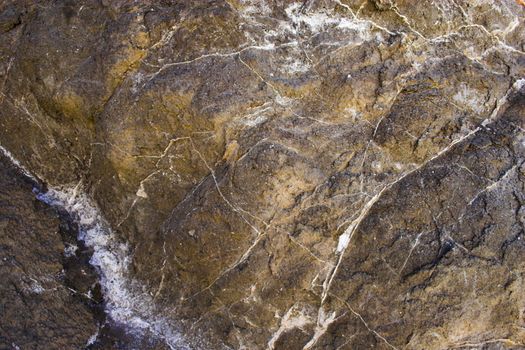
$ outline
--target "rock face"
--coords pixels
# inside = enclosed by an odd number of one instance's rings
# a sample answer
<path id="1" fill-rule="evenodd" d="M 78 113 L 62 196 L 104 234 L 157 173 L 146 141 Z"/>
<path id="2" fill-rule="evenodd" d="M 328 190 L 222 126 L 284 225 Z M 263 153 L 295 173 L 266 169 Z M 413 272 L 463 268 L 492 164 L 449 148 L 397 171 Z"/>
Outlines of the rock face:
<path id="1" fill-rule="evenodd" d="M 127 313 L 108 314 L 131 333 L 149 334 L 172 348 L 233 349 L 516 349 L 525 347 L 524 241 L 525 219 L 525 7 L 511 0 L 382 1 L 325 0 L 94 1 L 36 2 L 19 0 L 0 4 L 0 144 L 50 188 L 77 196 L 78 191 L 92 199 L 113 235 L 128 245 L 125 276 L 129 300 Z M 102 287 L 109 299 L 114 288 Z"/>
<path id="2" fill-rule="evenodd" d="M 20 174 L 5 158 L 0 158 L 0 279 L 0 349 L 77 349 L 85 347 L 98 329 L 97 321 L 90 307 L 90 303 L 95 303 L 95 297 L 90 294 L 91 284 L 96 282 L 94 270 L 92 274 L 88 265 L 79 264 L 80 252 L 76 253 L 75 236 L 65 220 L 60 221 L 56 212 L 37 200 L 32 193 L 33 184 L 29 181 L 21 179 Z"/>

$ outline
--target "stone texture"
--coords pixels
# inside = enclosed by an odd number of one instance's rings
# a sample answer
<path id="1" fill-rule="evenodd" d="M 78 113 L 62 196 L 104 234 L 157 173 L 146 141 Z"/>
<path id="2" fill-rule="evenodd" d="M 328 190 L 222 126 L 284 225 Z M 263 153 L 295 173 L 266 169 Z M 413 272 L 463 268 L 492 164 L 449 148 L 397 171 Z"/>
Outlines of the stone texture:
<path id="1" fill-rule="evenodd" d="M 130 246 L 129 290 L 148 297 L 148 316 L 138 306 L 130 312 L 147 320 L 152 312 L 184 336 L 188 348 L 309 349 L 379 349 L 520 348 L 525 346 L 523 275 L 524 129 L 525 7 L 511 0 L 383 1 L 320 0 L 300 1 L 121 1 L 3 2 L 0 9 L 0 141 L 28 170 L 52 188 L 81 190 L 93 199 L 115 234 Z M 168 332 L 151 321 L 149 331 L 170 343 Z"/>
<path id="2" fill-rule="evenodd" d="M 97 321 L 90 307 L 96 303 L 95 296 L 90 294 L 91 284 L 96 282 L 89 266 L 79 263 L 83 254 L 74 252 L 76 240 L 75 235 L 71 235 L 72 229 L 65 220 L 60 221 L 55 211 L 36 200 L 32 192 L 33 185 L 30 181 L 21 179 L 20 174 L 3 156 L 0 160 L 0 278 L 2 282 L 0 286 L 0 349 L 71 349 L 84 348 L 91 337 L 98 329 Z M 65 246 L 70 247 L 71 255 L 64 256 Z"/>

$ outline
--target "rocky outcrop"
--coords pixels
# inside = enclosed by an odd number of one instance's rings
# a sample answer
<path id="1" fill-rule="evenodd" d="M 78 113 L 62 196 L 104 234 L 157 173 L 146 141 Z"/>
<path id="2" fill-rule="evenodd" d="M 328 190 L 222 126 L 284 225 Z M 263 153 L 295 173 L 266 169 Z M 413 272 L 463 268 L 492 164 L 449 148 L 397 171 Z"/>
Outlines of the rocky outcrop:
<path id="1" fill-rule="evenodd" d="M 203 1 L 122 1 L 4 2 L 0 8 L 0 70 L 0 141 L 28 170 L 54 190 L 68 195 L 65 205 L 82 219 L 74 200 L 88 197 L 113 244 L 111 250 L 89 236 L 94 248 L 104 250 L 122 271 L 113 274 L 107 261 L 98 264 L 103 281 L 116 281 L 106 276 L 123 277 L 127 312 L 108 313 L 119 324 L 133 326 L 131 332 L 149 332 L 173 348 L 368 349 L 518 348 L 525 346 L 522 249 L 524 185 L 524 139 L 525 7 L 514 1 L 291 1 Z M 103 285 L 108 305 L 118 305 L 113 288 Z M 126 243 L 126 258 L 121 257 L 118 242 Z"/>

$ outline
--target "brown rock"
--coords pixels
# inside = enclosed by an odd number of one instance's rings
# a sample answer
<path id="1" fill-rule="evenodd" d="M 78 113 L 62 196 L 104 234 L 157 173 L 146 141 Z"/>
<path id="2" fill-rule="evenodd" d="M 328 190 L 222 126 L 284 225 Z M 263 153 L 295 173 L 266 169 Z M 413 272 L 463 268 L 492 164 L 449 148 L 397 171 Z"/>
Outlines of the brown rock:
<path id="1" fill-rule="evenodd" d="M 129 316 L 114 315 L 122 328 L 137 326 L 158 342 L 180 345 L 181 333 L 188 348 L 372 349 L 524 348 L 522 261 L 524 128 L 523 93 L 525 25 L 523 7 L 512 1 L 249 1 L 168 1 L 6 2 L 0 6 L 0 144 L 52 189 L 87 194 L 98 207 L 101 221 L 115 232 L 111 242 L 127 242 L 130 265 L 117 273 L 130 297 Z M 103 285 L 107 300 L 112 300 L 111 289 Z M 92 249 L 119 250 L 109 244 Z"/>
<path id="2" fill-rule="evenodd" d="M 59 221 L 58 213 L 36 200 L 32 192 L 34 184 L 23 178 L 3 156 L 0 160 L 0 278 L 2 282 L 0 286 L 0 349 L 47 349 L 84 348 L 98 328 L 97 322 L 90 308 L 93 298 L 89 293 L 92 287 L 88 281 L 94 282 L 88 266 L 82 266 L 64 255 L 64 249 L 74 256 L 76 238 L 65 236 L 71 240 L 65 243 L 60 233 L 67 235 L 67 223 Z"/>

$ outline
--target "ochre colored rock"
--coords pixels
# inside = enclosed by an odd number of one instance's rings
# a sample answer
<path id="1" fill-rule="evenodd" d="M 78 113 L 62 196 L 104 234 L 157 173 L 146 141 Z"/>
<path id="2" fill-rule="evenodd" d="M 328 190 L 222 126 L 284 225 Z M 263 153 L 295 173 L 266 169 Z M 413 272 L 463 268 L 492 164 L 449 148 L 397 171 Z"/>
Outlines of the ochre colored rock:
<path id="1" fill-rule="evenodd" d="M 132 298 L 129 313 L 119 319 L 108 346 L 126 332 L 143 339 L 142 348 L 167 346 L 200 349 L 517 349 L 525 347 L 523 238 L 525 189 L 525 8 L 513 0 L 432 1 L 268 0 L 84 1 L 8 1 L 0 5 L 0 144 L 49 188 L 85 194 L 95 203 L 105 224 L 119 241 L 127 243 L 129 267 L 122 275 Z"/>

